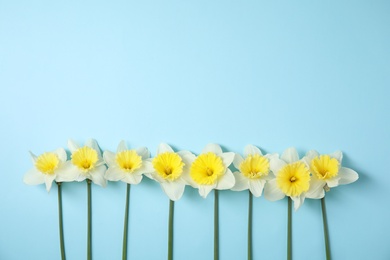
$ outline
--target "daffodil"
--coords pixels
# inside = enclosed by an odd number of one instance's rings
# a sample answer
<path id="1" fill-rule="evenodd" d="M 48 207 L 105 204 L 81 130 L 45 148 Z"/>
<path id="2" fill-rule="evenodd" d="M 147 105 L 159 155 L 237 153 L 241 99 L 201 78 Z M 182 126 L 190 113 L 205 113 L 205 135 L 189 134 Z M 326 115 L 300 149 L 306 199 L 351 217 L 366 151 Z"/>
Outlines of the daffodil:
<path id="1" fill-rule="evenodd" d="M 216 144 L 208 144 L 203 150 L 201 154 L 195 159 L 191 166 L 190 171 L 190 175 L 185 177 L 187 182 L 193 187 L 199 189 L 199 194 L 205 199 L 211 190 L 215 189 L 219 190 L 230 189 L 234 186 L 235 182 L 234 176 L 230 169 L 228 168 L 233 161 L 235 156 L 233 152 L 223 152 L 220 146 Z"/>
<path id="2" fill-rule="evenodd" d="M 273 166 L 275 165 L 274 160 L 278 158 L 278 154 L 269 154 L 263 155 L 260 149 L 252 145 L 247 145 L 244 149 L 244 159 L 240 154 L 235 154 L 233 164 L 238 171 L 233 172 L 235 179 L 235 184 L 231 190 L 236 191 L 249 190 L 248 211 L 248 260 L 252 259 L 252 230 L 253 200 L 253 196 L 257 197 L 261 196 L 266 181 L 274 178 L 272 171 Z"/>
<path id="3" fill-rule="evenodd" d="M 67 154 L 63 148 L 59 148 L 56 150 L 51 152 L 47 152 L 37 156 L 30 152 L 34 164 L 34 168 L 28 171 L 25 175 L 23 179 L 26 184 L 31 185 L 36 185 L 40 184 L 45 183 L 47 192 L 49 192 L 51 188 L 53 181 L 57 180 L 58 176 L 58 172 L 62 170 L 67 159 Z"/>
<path id="4" fill-rule="evenodd" d="M 67 159 L 67 154 L 63 148 L 59 148 L 52 152 L 47 152 L 37 156 L 30 152 L 35 168 L 28 171 L 25 175 L 23 179 L 25 183 L 31 185 L 35 185 L 45 183 L 47 191 L 49 192 L 51 188 L 53 181 L 56 181 L 58 188 L 58 199 L 59 229 L 60 243 L 61 259 L 65 260 L 65 250 L 63 230 L 62 195 L 61 186 L 61 182 L 58 181 L 58 173 L 65 168 L 65 163 Z"/>
<path id="5" fill-rule="evenodd" d="M 339 186 L 337 185 L 348 184 L 354 182 L 358 179 L 358 174 L 354 170 L 341 166 L 343 156 L 341 151 L 337 151 L 331 154 L 327 154 L 321 155 L 315 150 L 310 150 L 303 159 L 309 167 L 310 171 L 312 175 L 312 185 L 317 187 L 317 192 L 311 193 L 307 193 L 306 197 L 317 199 L 316 195 L 319 193 L 322 193 L 321 201 L 321 205 L 322 211 L 325 248 L 326 255 L 326 259 L 330 259 L 330 246 L 327 222 L 325 199 L 324 194 L 324 190 L 328 191 L 332 188 Z"/>
<path id="6" fill-rule="evenodd" d="M 170 199 L 170 200 L 175 201 L 181 198 L 184 192 L 185 186 L 187 184 L 185 180 L 185 176 L 188 176 L 191 163 L 192 163 L 195 158 L 195 155 L 188 151 L 183 151 L 175 152 L 168 144 L 162 143 L 158 147 L 156 157 L 152 159 L 148 159 L 149 164 L 146 165 L 148 174 L 144 174 L 154 180 L 158 182 L 164 192 Z"/>
<path id="7" fill-rule="evenodd" d="M 150 157 L 150 153 L 146 147 L 142 147 L 137 149 L 130 150 L 127 146 L 125 141 L 121 141 L 118 146 L 116 154 L 110 151 L 104 151 L 103 156 L 104 160 L 108 166 L 108 168 L 104 176 L 106 180 L 113 181 L 122 181 L 127 183 L 126 197 L 125 212 L 124 227 L 123 240 L 122 259 L 127 259 L 127 248 L 128 226 L 129 207 L 130 193 L 130 184 L 139 184 L 143 178 L 142 174 L 146 171 L 147 167 L 146 166 L 147 162 L 145 160 Z"/>
<path id="8" fill-rule="evenodd" d="M 59 173 L 58 180 L 66 182 L 72 181 L 76 181 L 80 182 L 85 180 L 85 179 L 93 181 L 96 184 L 105 187 L 106 185 L 106 180 L 104 176 L 106 169 L 101 153 L 100 149 L 97 143 L 94 139 L 89 139 L 84 146 L 80 147 L 77 143 L 72 140 L 68 140 L 68 146 L 71 152 L 71 160 L 66 162 L 64 167 Z"/>
<path id="9" fill-rule="evenodd" d="M 265 187 L 264 192 L 265 198 L 271 201 L 279 200 L 287 196 L 291 198 L 294 202 L 294 207 L 296 211 L 303 203 L 308 193 L 314 198 L 320 198 L 324 196 L 318 186 L 312 185 L 312 182 L 309 169 L 305 161 L 299 159 L 299 156 L 295 148 L 289 148 L 282 154 L 280 159 L 276 159 L 274 163 L 274 173 L 276 177 L 268 182 Z"/>
<path id="10" fill-rule="evenodd" d="M 148 171 L 145 175 L 159 183 L 162 189 L 169 198 L 170 199 L 169 204 L 168 241 L 168 260 L 173 260 L 173 224 L 174 206 L 174 202 L 180 199 L 183 195 L 186 184 L 187 184 L 183 177 L 189 174 L 189 167 L 196 156 L 187 151 L 183 151 L 175 152 L 168 144 L 162 143 L 158 147 L 156 157 L 147 161 L 151 164 L 147 165 Z"/>
<path id="11" fill-rule="evenodd" d="M 235 184 L 232 190 L 235 191 L 240 191 L 244 190 L 249 189 L 252 194 L 256 197 L 261 196 L 265 184 L 267 180 L 271 180 L 274 176 L 272 172 L 272 169 L 275 164 L 274 161 L 277 160 L 278 156 L 277 154 L 269 154 L 263 155 L 260 149 L 252 145 L 247 145 L 244 150 L 244 158 L 240 155 L 236 153 L 233 163 L 236 169 L 240 171 L 233 172 L 235 179 Z"/>
<path id="12" fill-rule="evenodd" d="M 128 149 L 125 141 L 121 141 L 118 146 L 116 154 L 110 151 L 104 151 L 103 156 L 104 160 L 108 166 L 108 168 L 104 176 L 107 180 L 112 181 L 121 181 L 125 182 L 129 184 L 139 184 L 142 179 L 142 174 L 146 172 L 146 159 L 150 158 L 150 153 L 146 147 L 142 147 L 137 149 L 132 150 Z"/>
<path id="13" fill-rule="evenodd" d="M 317 187 L 323 192 L 323 190 L 327 191 L 331 188 L 337 187 L 338 185 L 347 184 L 354 182 L 358 179 L 358 174 L 352 169 L 341 166 L 342 160 L 343 155 L 341 151 L 337 151 L 331 154 L 327 154 L 321 155 L 315 150 L 310 150 L 303 159 L 307 164 L 312 175 L 313 183 Z M 308 193 L 307 196 L 309 198 L 318 198 L 314 194 Z"/>

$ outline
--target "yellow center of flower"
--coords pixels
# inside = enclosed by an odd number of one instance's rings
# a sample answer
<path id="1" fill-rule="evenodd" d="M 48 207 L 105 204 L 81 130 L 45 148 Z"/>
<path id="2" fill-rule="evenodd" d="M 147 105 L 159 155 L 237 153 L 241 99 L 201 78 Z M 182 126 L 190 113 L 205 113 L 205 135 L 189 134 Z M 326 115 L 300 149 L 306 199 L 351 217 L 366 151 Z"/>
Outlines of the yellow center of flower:
<path id="1" fill-rule="evenodd" d="M 54 172 L 58 167 L 59 163 L 59 159 L 56 153 L 44 153 L 38 157 L 35 162 L 35 166 L 41 173 L 46 174 L 53 174 Z"/>
<path id="2" fill-rule="evenodd" d="M 93 169 L 95 166 L 98 160 L 98 156 L 97 151 L 87 146 L 77 149 L 73 154 L 72 152 L 71 159 L 72 163 L 84 172 L 88 172 L 88 171 Z"/>
<path id="3" fill-rule="evenodd" d="M 296 197 L 300 195 L 304 192 L 308 191 L 310 183 L 310 174 L 309 170 L 303 162 L 296 162 L 289 164 L 285 165 L 279 172 L 277 175 L 276 180 L 278 187 L 288 196 Z"/>
<path id="4" fill-rule="evenodd" d="M 162 178 L 166 180 L 173 181 L 179 178 L 181 175 L 183 171 L 184 164 L 180 156 L 177 154 L 173 152 L 164 152 L 166 153 L 161 153 L 156 157 L 154 158 L 152 162 L 153 166 L 156 171 Z"/>
<path id="5" fill-rule="evenodd" d="M 336 158 L 332 158 L 328 155 L 322 155 L 316 157 L 311 161 L 310 168 L 311 172 L 315 174 L 318 178 L 323 180 L 327 180 L 334 177 L 338 175 L 339 167 L 339 163 Z"/>
<path id="6" fill-rule="evenodd" d="M 195 182 L 201 185 L 211 185 L 216 183 L 219 177 L 223 175 L 225 171 L 225 166 L 224 166 L 221 158 L 212 152 L 208 152 L 198 156 L 191 166 L 190 175 Z"/>
<path id="7" fill-rule="evenodd" d="M 240 164 L 239 168 L 242 174 L 246 177 L 252 179 L 257 179 L 268 175 L 270 168 L 269 160 L 263 156 L 262 156 L 258 154 L 253 154 L 255 155 L 250 155 Z"/>
<path id="8" fill-rule="evenodd" d="M 136 151 L 134 150 L 126 150 L 116 154 L 116 161 L 120 169 L 127 172 L 132 173 L 136 170 L 140 168 L 142 165 L 142 157 L 138 155 Z"/>

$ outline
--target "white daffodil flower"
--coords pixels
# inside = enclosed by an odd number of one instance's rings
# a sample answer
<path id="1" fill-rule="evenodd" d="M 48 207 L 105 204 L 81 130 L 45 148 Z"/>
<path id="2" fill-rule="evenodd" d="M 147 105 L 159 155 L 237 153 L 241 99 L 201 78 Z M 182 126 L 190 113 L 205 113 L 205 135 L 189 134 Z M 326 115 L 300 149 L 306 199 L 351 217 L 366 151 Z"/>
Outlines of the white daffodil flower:
<path id="1" fill-rule="evenodd" d="M 357 173 L 352 169 L 341 166 L 342 160 L 343 155 L 341 151 L 337 151 L 332 154 L 326 155 L 320 155 L 316 150 L 310 150 L 303 159 L 307 164 L 312 174 L 313 185 L 319 187 L 319 190 L 323 192 L 323 190 L 328 191 L 332 188 L 344 184 L 348 184 L 356 181 L 359 177 Z M 307 196 L 309 198 L 317 198 L 315 193 L 308 193 Z"/>
<path id="2" fill-rule="evenodd" d="M 100 149 L 97 143 L 94 139 L 88 139 L 84 147 L 80 147 L 77 143 L 72 140 L 68 140 L 68 146 L 71 152 L 71 160 L 66 162 L 62 170 L 58 172 L 58 181 L 65 182 L 76 181 L 80 182 L 86 179 L 92 180 L 95 184 L 105 187 L 107 182 L 104 176 L 106 169 L 101 153 Z"/>
<path id="3" fill-rule="evenodd" d="M 67 159 L 67 154 L 63 148 L 59 148 L 56 150 L 51 152 L 47 152 L 37 156 L 30 152 L 33 162 L 35 167 L 27 172 L 24 177 L 23 180 L 26 184 L 31 185 L 36 185 L 40 184 L 45 183 L 47 192 L 49 192 L 51 188 L 53 180 L 57 180 L 58 172 L 63 168 L 65 163 Z"/>
<path id="4" fill-rule="evenodd" d="M 150 153 L 146 147 L 142 147 L 134 150 L 130 150 L 128 149 L 125 141 L 121 141 L 118 146 L 116 154 L 110 151 L 104 151 L 103 156 L 105 163 L 109 166 L 104 176 L 106 180 L 113 181 L 121 181 L 125 182 L 129 184 L 139 184 L 143 178 L 142 174 L 145 173 L 147 168 L 144 161 L 150 157 Z"/>
<path id="5" fill-rule="evenodd" d="M 294 209 L 297 210 L 303 203 L 308 194 L 312 195 L 313 198 L 322 198 L 324 195 L 323 189 L 319 189 L 319 187 L 313 183 L 310 174 L 310 170 L 304 161 L 299 159 L 299 156 L 295 148 L 287 148 L 284 152 L 279 160 L 275 160 L 275 167 L 274 169 L 275 179 L 271 180 L 265 185 L 264 194 L 265 198 L 271 201 L 276 201 L 288 196 L 294 201 Z"/>
<path id="6" fill-rule="evenodd" d="M 252 145 L 247 145 L 244 149 L 244 158 L 240 155 L 236 153 L 233 163 L 235 167 L 238 171 L 233 172 L 235 179 L 235 184 L 232 189 L 234 191 L 240 191 L 249 189 L 252 194 L 256 197 L 262 196 L 263 189 L 266 181 L 270 180 L 274 178 L 272 171 L 276 163 L 275 162 L 278 158 L 278 154 L 269 154 L 263 155 L 260 149 Z"/>
<path id="7" fill-rule="evenodd" d="M 189 168 L 191 164 L 195 158 L 195 155 L 188 151 L 183 151 L 175 152 L 168 144 L 162 143 L 158 147 L 156 157 L 151 159 L 145 160 L 150 163 L 146 165 L 147 171 L 146 176 L 158 182 L 166 195 L 173 201 L 179 200 L 182 196 L 184 192 L 186 183 L 184 176 L 189 175 Z"/>
<path id="8" fill-rule="evenodd" d="M 208 144 L 203 150 L 201 154 L 197 156 L 195 160 L 192 164 L 190 170 L 190 175 L 185 177 L 187 182 L 193 187 L 199 189 L 199 194 L 204 198 L 214 189 L 220 190 L 229 189 L 233 187 L 235 183 L 235 179 L 233 174 L 229 168 L 228 168 L 233 161 L 235 154 L 232 152 L 227 152 L 223 153 L 221 147 L 216 144 Z"/>

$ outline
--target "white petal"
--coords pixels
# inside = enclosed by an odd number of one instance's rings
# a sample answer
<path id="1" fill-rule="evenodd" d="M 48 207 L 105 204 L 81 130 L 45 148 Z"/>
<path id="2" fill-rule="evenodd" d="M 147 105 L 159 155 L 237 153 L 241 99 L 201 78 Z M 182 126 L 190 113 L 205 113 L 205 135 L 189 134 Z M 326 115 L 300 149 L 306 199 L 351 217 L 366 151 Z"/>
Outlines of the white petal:
<path id="1" fill-rule="evenodd" d="M 122 181 L 130 184 L 136 185 L 140 183 L 143 177 L 143 175 L 137 174 L 125 174 L 124 179 L 123 177 Z"/>
<path id="2" fill-rule="evenodd" d="M 207 144 L 205 148 L 202 151 L 202 153 L 206 153 L 210 152 L 214 153 L 218 155 L 222 154 L 222 150 L 220 146 L 217 144 L 216 144 L 210 143 L 212 144 Z"/>
<path id="3" fill-rule="evenodd" d="M 244 160 L 242 156 L 239 154 L 235 154 L 235 156 L 233 162 L 234 167 L 239 170 L 241 168 L 239 168 L 241 164 Z"/>
<path id="4" fill-rule="evenodd" d="M 252 145 L 247 145 L 244 149 L 244 156 L 247 157 L 249 155 L 253 155 L 258 154 L 262 155 L 262 153 L 260 149 Z"/>
<path id="5" fill-rule="evenodd" d="M 32 163 L 33 161 L 34 165 L 37 159 L 37 156 L 30 151 L 29 152 L 32 158 Z"/>
<path id="6" fill-rule="evenodd" d="M 120 152 L 128 150 L 126 143 L 123 139 L 118 145 L 117 149 L 117 153 L 121 153 Z"/>
<path id="7" fill-rule="evenodd" d="M 341 167 L 339 171 L 339 174 L 340 178 L 339 183 L 340 185 L 347 184 L 354 182 L 359 178 L 358 173 L 353 170 L 349 168 L 343 167 Z"/>
<path id="8" fill-rule="evenodd" d="M 90 179 L 96 184 L 100 186 L 105 187 L 107 183 L 105 177 L 104 179 L 104 174 L 106 170 L 106 168 L 104 165 L 96 167 L 97 168 L 90 172 Z"/>
<path id="9" fill-rule="evenodd" d="M 174 152 L 172 148 L 167 144 L 166 143 L 163 143 L 159 144 L 157 151 L 157 155 L 161 153 L 168 152 Z"/>
<path id="10" fill-rule="evenodd" d="M 50 175 L 46 175 L 44 176 L 45 180 L 46 190 L 49 192 L 51 188 L 53 182 L 56 177 L 56 175 L 52 174 Z"/>
<path id="11" fill-rule="evenodd" d="M 265 184 L 265 180 L 257 179 L 249 182 L 249 188 L 252 194 L 256 197 L 260 197 L 262 194 L 263 189 Z"/>
<path id="12" fill-rule="evenodd" d="M 154 172 L 150 173 L 151 180 L 152 179 L 160 183 L 165 182 L 166 182 L 164 178 L 162 178 L 157 172 Z"/>
<path id="13" fill-rule="evenodd" d="M 56 171 L 57 176 L 56 179 L 59 182 L 69 182 L 77 180 L 77 179 L 80 174 L 80 172 L 78 168 L 71 163 L 71 161 L 66 161 L 66 162 L 62 164 L 60 168 Z"/>
<path id="14" fill-rule="evenodd" d="M 233 186 L 231 190 L 236 191 L 240 191 L 245 190 L 249 188 L 249 180 L 245 177 L 239 172 L 237 171 L 233 173 L 233 174 L 235 178 L 235 185 Z"/>
<path id="15" fill-rule="evenodd" d="M 189 172 L 187 170 L 185 173 L 184 171 L 181 177 L 182 177 L 182 178 L 186 183 L 194 188 L 198 188 L 199 186 L 191 177 Z"/>
<path id="16" fill-rule="evenodd" d="M 160 184 L 162 188 L 165 193 L 170 199 L 170 200 L 175 201 L 181 198 L 184 192 L 185 186 L 184 182 L 183 181 L 179 181 L 177 182 L 164 182 Z"/>
<path id="17" fill-rule="evenodd" d="M 36 185 L 44 183 L 44 175 L 40 172 L 34 168 L 34 169 L 29 170 L 24 176 L 23 179 L 24 183 L 28 184 L 29 185 Z"/>
<path id="18" fill-rule="evenodd" d="M 88 139 L 86 142 L 86 146 L 93 148 L 98 154 L 99 159 L 101 156 L 101 151 L 96 140 L 94 139 Z"/>
<path id="19" fill-rule="evenodd" d="M 141 148 L 137 148 L 136 151 L 138 155 L 142 157 L 142 160 L 148 159 L 150 157 L 150 153 L 149 150 L 145 147 L 139 147 Z"/>
<path id="20" fill-rule="evenodd" d="M 77 182 L 81 182 L 87 179 L 87 176 L 90 180 L 91 177 L 88 173 L 87 175 L 85 174 L 79 174 L 76 179 Z"/>
<path id="21" fill-rule="evenodd" d="M 281 159 L 285 161 L 287 163 L 291 163 L 295 162 L 299 160 L 299 156 L 297 150 L 293 147 L 289 147 L 291 148 L 286 149 L 281 156 Z"/>
<path id="22" fill-rule="evenodd" d="M 337 187 L 339 184 L 340 176 L 336 176 L 336 177 L 330 179 L 326 181 L 327 184 L 329 188 Z"/>
<path id="23" fill-rule="evenodd" d="M 224 165 L 226 166 L 224 167 L 229 167 L 233 161 L 235 157 L 235 153 L 231 152 L 228 152 L 220 154 L 221 157 Z"/>
<path id="24" fill-rule="evenodd" d="M 71 139 L 69 139 L 68 142 L 68 147 L 71 152 L 72 153 L 76 151 L 76 150 L 80 148 L 80 147 L 76 142 Z"/>
<path id="25" fill-rule="evenodd" d="M 57 154 L 57 155 L 59 159 L 62 163 L 66 161 L 67 161 L 67 156 L 66 152 L 63 148 L 59 148 L 55 150 L 54 153 Z"/>
<path id="26" fill-rule="evenodd" d="M 189 171 L 191 166 L 193 162 L 196 158 L 196 156 L 192 153 L 188 151 L 180 151 L 176 153 L 181 157 L 183 162 L 185 165 L 183 169 L 185 171 Z"/>
<path id="27" fill-rule="evenodd" d="M 277 186 L 276 179 L 274 179 L 266 183 L 264 190 L 264 196 L 267 200 L 272 201 L 276 201 L 284 198 L 285 196 L 285 195 Z"/>
<path id="28" fill-rule="evenodd" d="M 317 178 L 313 176 L 312 175 L 310 182 L 309 190 L 307 191 L 305 196 L 308 198 L 313 199 L 319 199 L 324 197 L 325 196 L 324 187 L 326 183 L 326 182 Z"/>
<path id="29" fill-rule="evenodd" d="M 299 196 L 295 197 L 291 197 L 291 198 L 294 202 L 294 209 L 296 212 L 299 208 L 304 202 L 305 198 L 305 194 L 303 193 Z"/>
<path id="30" fill-rule="evenodd" d="M 282 167 L 284 167 L 286 164 L 286 162 L 276 157 L 274 157 L 274 158 L 270 160 L 270 168 L 272 172 L 273 172 L 275 176 L 278 174 Z"/>
<path id="31" fill-rule="evenodd" d="M 329 155 L 332 157 L 338 160 L 339 163 L 341 164 L 343 156 L 342 152 L 341 151 L 337 151 Z"/>
<path id="32" fill-rule="evenodd" d="M 215 188 L 215 185 L 200 185 L 199 188 L 199 193 L 201 197 L 206 198 L 209 193 Z"/>
<path id="33" fill-rule="evenodd" d="M 310 167 L 311 162 L 315 157 L 319 156 L 319 153 L 318 152 L 314 150 L 311 150 L 306 153 L 306 155 L 301 159 Z"/>
<path id="34" fill-rule="evenodd" d="M 118 181 L 123 179 L 124 178 L 125 178 L 126 173 L 125 173 L 118 168 L 116 167 L 109 167 L 106 171 L 104 175 L 104 178 L 110 181 Z"/>
<path id="35" fill-rule="evenodd" d="M 105 152 L 104 150 L 103 157 L 104 161 L 109 167 L 113 167 L 117 166 L 116 160 L 116 156 L 113 152 L 106 150 Z"/>
<path id="36" fill-rule="evenodd" d="M 155 171 L 155 170 L 152 163 L 152 159 L 150 158 L 151 159 L 147 159 L 142 162 L 142 165 L 144 166 L 142 166 L 144 170 L 144 173 L 151 173 Z"/>
<path id="37" fill-rule="evenodd" d="M 216 189 L 221 190 L 227 189 L 231 189 L 234 185 L 235 184 L 235 180 L 234 176 L 230 170 L 231 169 L 226 169 L 226 171 L 224 175 L 220 177 L 220 178 L 217 182 Z"/>

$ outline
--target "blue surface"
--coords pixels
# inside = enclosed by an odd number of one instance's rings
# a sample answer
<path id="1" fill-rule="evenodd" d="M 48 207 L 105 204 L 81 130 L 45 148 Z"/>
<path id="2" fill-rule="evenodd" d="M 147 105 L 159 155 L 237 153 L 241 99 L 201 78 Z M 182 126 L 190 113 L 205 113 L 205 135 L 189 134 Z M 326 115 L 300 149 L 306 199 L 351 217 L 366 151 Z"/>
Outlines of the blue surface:
<path id="1" fill-rule="evenodd" d="M 390 54 L 390 5 L 388 1 L 140 1 L 10 1 L 0 0 L 0 135 L 2 147 L 0 154 L 0 260 L 29 259 L 51 260 L 60 258 L 59 252 L 56 186 L 48 194 L 43 186 L 27 186 L 22 181 L 23 174 L 32 167 L 28 151 L 38 154 L 65 146 L 69 137 L 81 143 L 91 137 L 96 138 L 102 149 L 114 150 L 121 139 L 127 140 L 130 147 L 147 146 L 155 156 L 159 142 L 166 142 L 178 149 L 186 149 L 199 153 L 208 142 L 220 143 L 226 150 L 242 153 L 245 145 L 253 144 L 268 152 L 281 152 L 287 147 L 296 146 L 301 155 L 312 148 L 326 154 L 340 149 L 344 152 L 344 166 L 355 169 L 361 176 L 356 183 L 336 188 L 326 195 L 332 256 L 337 260 L 361 259 L 390 260 L 388 245 L 390 238 L 389 116 Z M 167 243 L 168 200 L 157 183 L 147 179 L 131 189 L 129 259 L 166 259 Z M 213 195 L 203 200 L 194 189 L 187 187 L 182 199 L 175 204 L 175 227 L 174 258 L 188 260 L 213 259 Z M 121 255 L 125 188 L 124 183 L 110 183 L 106 189 L 93 185 L 93 259 L 120 259 Z M 254 199 L 254 259 L 285 260 L 286 244 L 286 200 L 271 203 L 262 198 Z M 247 192 L 222 191 L 220 195 L 220 260 L 246 259 Z M 293 216 L 293 259 L 323 260 L 325 256 L 320 201 L 308 200 Z M 86 183 L 71 183 L 63 186 L 63 193 L 66 252 L 68 259 L 84 259 L 86 255 Z"/>

